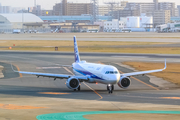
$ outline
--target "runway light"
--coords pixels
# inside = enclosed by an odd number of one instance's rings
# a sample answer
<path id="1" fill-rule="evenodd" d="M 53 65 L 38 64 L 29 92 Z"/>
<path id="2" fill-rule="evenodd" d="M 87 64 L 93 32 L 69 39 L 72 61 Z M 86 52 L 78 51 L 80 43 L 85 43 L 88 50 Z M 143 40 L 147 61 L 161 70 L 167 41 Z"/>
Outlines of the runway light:
<path id="1" fill-rule="evenodd" d="M 96 84 L 98 84 L 97 82 Z"/>

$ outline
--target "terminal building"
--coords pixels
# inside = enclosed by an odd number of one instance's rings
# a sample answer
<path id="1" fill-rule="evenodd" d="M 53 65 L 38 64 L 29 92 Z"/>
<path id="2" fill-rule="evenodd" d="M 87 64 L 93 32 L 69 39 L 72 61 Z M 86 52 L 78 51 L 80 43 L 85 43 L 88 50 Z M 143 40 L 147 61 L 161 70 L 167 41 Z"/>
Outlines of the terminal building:
<path id="1" fill-rule="evenodd" d="M 80 23 L 85 23 L 89 24 L 92 20 L 92 16 L 90 15 L 88 15 L 84 14 L 86 15 L 74 16 L 38 16 L 45 22 L 65 22 Z M 112 17 L 110 16 L 97 16 L 97 18 L 101 21 L 107 21 L 112 20 Z"/>

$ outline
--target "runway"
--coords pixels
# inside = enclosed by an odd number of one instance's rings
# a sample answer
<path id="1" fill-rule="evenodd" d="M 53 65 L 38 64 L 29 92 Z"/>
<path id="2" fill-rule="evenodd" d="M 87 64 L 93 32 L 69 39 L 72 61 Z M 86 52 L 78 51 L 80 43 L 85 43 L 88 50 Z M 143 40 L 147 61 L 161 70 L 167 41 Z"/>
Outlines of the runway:
<path id="1" fill-rule="evenodd" d="M 160 87 L 156 84 L 150 82 L 150 78 L 147 76 L 138 76 L 131 78 L 132 82 L 130 87 L 125 90 L 119 88 L 116 84 L 114 94 L 108 94 L 106 89 L 106 85 L 101 84 L 97 84 L 81 83 L 81 91 L 74 91 L 67 88 L 65 84 L 65 80 L 55 80 L 51 78 L 42 78 L 44 77 L 37 78 L 36 76 L 28 75 L 23 75 L 15 73 L 11 70 L 10 62 L 12 63 L 17 70 L 25 71 L 38 72 L 52 73 L 59 74 L 72 74 L 72 68 L 67 68 L 59 67 L 59 65 L 70 65 L 74 62 L 74 58 L 73 53 L 45 52 L 0 52 L 0 65 L 4 67 L 3 73 L 5 77 L 0 80 L 0 119 L 5 120 L 5 119 L 22 120 L 35 120 L 37 115 L 53 113 L 70 112 L 92 111 L 96 111 L 139 110 L 173 110 L 180 111 L 180 100 L 179 87 L 170 87 L 166 88 Z M 85 53 L 81 53 L 81 59 L 87 60 L 89 62 L 101 63 L 106 64 L 110 64 L 117 67 L 121 72 L 132 72 L 134 71 L 121 65 L 120 62 L 126 61 L 133 58 L 133 60 L 146 60 L 156 60 L 159 62 L 163 62 L 165 57 L 170 60 L 172 59 L 177 62 L 180 56 L 176 55 L 155 55 L 151 54 L 147 55 L 143 54 L 115 54 Z M 116 56 L 123 56 L 119 57 Z"/>
<path id="2" fill-rule="evenodd" d="M 112 41 L 137 42 L 158 42 L 165 43 L 163 42 L 174 43 L 178 43 L 180 42 L 179 40 L 180 36 L 179 33 L 164 33 L 146 32 L 133 32 L 131 33 L 46 33 L 28 34 L 0 34 L 0 40 L 6 41 L 7 40 L 49 40 L 68 41 L 72 41 L 73 36 L 76 35 L 78 39 L 78 41 Z"/>

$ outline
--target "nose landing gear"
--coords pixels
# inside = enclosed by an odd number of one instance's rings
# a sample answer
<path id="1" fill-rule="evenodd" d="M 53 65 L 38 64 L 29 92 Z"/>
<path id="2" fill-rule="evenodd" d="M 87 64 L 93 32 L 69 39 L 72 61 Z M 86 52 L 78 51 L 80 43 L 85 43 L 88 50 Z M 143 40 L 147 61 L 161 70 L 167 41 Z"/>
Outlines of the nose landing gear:
<path id="1" fill-rule="evenodd" d="M 109 94 L 113 93 L 114 87 L 114 85 L 108 84 L 107 87 L 108 92 L 109 90 Z"/>

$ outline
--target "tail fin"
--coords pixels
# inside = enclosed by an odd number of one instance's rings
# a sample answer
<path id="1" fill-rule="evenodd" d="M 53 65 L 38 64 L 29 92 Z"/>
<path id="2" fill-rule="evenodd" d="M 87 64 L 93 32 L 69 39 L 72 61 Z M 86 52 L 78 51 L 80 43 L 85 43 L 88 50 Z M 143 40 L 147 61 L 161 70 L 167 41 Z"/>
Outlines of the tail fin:
<path id="1" fill-rule="evenodd" d="M 74 50 L 75 58 L 75 62 L 80 62 L 80 58 L 79 54 L 78 49 L 76 38 L 76 36 L 74 36 Z"/>

